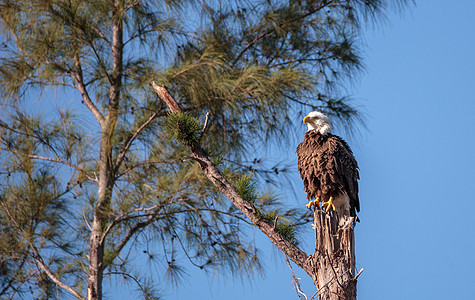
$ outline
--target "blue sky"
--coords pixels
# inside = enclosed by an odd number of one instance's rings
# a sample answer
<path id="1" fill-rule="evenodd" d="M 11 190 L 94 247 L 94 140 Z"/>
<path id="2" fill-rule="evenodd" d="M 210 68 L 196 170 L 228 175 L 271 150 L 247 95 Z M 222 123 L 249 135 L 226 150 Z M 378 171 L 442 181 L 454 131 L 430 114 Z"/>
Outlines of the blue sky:
<path id="1" fill-rule="evenodd" d="M 400 15 L 389 15 L 389 24 L 368 30 L 366 34 L 367 48 L 364 55 L 367 71 L 353 90 L 353 97 L 365 107 L 368 117 L 366 131 L 358 138 L 350 140 L 361 169 L 360 198 L 362 209 L 360 216 L 361 220 L 356 229 L 357 268 L 366 268 L 358 280 L 358 299 L 473 299 L 475 292 L 475 278 L 472 273 L 475 266 L 475 228 L 473 215 L 475 211 L 475 133 L 475 17 L 475 1 L 469 0 L 452 2 L 433 0 L 425 0 Z M 263 277 L 257 275 L 249 280 L 215 276 L 207 277 L 202 273 L 190 270 L 190 278 L 175 291 L 167 290 L 164 296 L 168 299 L 298 299 L 291 282 L 291 274 L 281 255 L 260 233 L 256 232 L 256 238 L 263 250 L 266 268 Z M 302 278 L 302 289 L 309 297 L 316 291 L 310 279 L 295 267 L 298 276 Z M 313 245 L 313 236 L 311 230 L 303 237 L 308 240 L 306 251 L 310 252 Z M 287 151 L 288 159 L 294 161 L 296 142 Z M 302 193 L 298 194 L 303 206 L 305 197 Z M 301 180 L 295 172 L 293 180 Z"/>

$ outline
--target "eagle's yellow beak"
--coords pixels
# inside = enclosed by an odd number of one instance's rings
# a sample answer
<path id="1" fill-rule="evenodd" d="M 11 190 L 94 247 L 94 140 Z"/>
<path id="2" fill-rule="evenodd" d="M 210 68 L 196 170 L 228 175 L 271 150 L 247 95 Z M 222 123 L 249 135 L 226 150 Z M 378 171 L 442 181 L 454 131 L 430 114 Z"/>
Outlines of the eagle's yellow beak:
<path id="1" fill-rule="evenodd" d="M 310 121 L 311 119 L 311 117 L 307 116 L 305 118 L 304 116 L 303 123 L 306 123 Z"/>

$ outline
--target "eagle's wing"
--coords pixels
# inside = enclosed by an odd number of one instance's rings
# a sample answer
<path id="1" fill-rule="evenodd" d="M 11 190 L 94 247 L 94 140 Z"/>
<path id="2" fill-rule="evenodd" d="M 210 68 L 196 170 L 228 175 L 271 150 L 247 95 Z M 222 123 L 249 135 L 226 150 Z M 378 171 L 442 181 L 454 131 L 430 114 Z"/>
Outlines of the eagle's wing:
<path id="1" fill-rule="evenodd" d="M 351 214 L 356 215 L 355 208 L 359 213 L 360 207 L 358 192 L 358 184 L 359 176 L 358 165 L 352 151 L 346 142 L 338 136 L 333 136 L 330 145 L 331 151 L 330 151 L 335 161 L 336 166 L 335 170 L 337 174 L 335 180 L 340 182 L 350 199 Z"/>

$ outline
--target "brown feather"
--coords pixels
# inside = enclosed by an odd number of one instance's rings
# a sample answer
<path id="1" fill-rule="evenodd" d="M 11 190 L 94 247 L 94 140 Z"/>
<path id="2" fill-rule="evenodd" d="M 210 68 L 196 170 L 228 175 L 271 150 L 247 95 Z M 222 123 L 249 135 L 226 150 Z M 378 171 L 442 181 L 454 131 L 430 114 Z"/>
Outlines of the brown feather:
<path id="1" fill-rule="evenodd" d="M 310 130 L 305 133 L 304 141 L 298 145 L 296 152 L 298 157 L 298 168 L 304 185 L 304 189 L 307 194 L 307 200 L 311 200 L 317 197 L 322 201 L 327 201 L 331 197 L 336 197 L 344 193 L 348 194 L 350 201 L 350 214 L 356 217 L 356 211 L 360 210 L 358 194 L 358 182 L 359 178 L 358 165 L 350 148 L 346 142 L 338 136 L 330 134 L 323 135 L 315 130 Z"/>

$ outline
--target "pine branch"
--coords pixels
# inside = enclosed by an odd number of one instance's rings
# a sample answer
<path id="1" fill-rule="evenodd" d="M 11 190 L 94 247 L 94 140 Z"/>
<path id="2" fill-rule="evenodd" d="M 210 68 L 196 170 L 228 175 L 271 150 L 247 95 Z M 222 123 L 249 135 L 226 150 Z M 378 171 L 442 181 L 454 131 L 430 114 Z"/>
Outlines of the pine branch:
<path id="1" fill-rule="evenodd" d="M 249 50 L 252 46 L 266 37 L 267 37 L 273 34 L 275 30 L 269 30 L 265 32 L 256 37 L 256 38 L 244 47 L 235 59 L 231 65 L 231 68 L 235 68 L 234 67 L 239 60 L 244 54 L 247 50 Z"/>
<path id="2" fill-rule="evenodd" d="M 20 293 L 21 288 L 23 284 L 27 283 L 31 277 L 35 276 L 40 270 L 41 269 L 37 269 L 33 271 L 26 275 L 27 276 L 23 275 L 22 280 L 19 285 L 12 289 L 15 291 L 10 296 L 9 294 L 9 299 L 15 299 L 15 294 Z M 4 294 L 3 293 L 7 291 L 6 289 L 0 293 L 0 296 Z M 13 277 L 12 280 L 18 280 L 18 278 L 17 277 Z M 35 263 L 25 259 L 28 262 L 35 264 Z"/>
<path id="3" fill-rule="evenodd" d="M 66 165 L 75 169 L 86 176 L 90 181 L 97 182 L 97 179 L 89 176 L 86 171 L 73 164 L 58 158 L 53 158 L 45 157 L 29 154 L 22 153 L 18 151 L 14 150 L 10 148 L 0 148 L 0 150 L 8 151 L 22 156 L 26 156 L 33 159 L 43 160 L 53 162 L 60 163 Z"/>
<path id="4" fill-rule="evenodd" d="M 151 160 L 141 161 L 129 166 L 126 165 L 126 169 L 121 172 L 122 173 L 117 173 L 116 179 L 117 178 L 118 179 L 125 175 L 136 168 L 145 165 L 150 165 L 148 164 L 154 165 L 164 163 L 180 163 L 186 160 L 182 159 L 176 159 L 174 160 Z M 116 170 L 120 169 L 117 165 Z"/>
<path id="5" fill-rule="evenodd" d="M 156 205 L 151 207 L 145 208 L 137 208 L 122 214 L 114 219 L 109 225 L 104 232 L 102 239 L 103 242 L 106 236 L 114 226 L 121 222 L 139 218 L 147 217 L 148 218 L 144 221 L 136 223 L 127 233 L 118 246 L 116 247 L 115 252 L 118 255 L 128 242 L 139 229 L 144 228 L 155 221 L 157 217 L 174 214 L 180 214 L 190 212 L 212 212 L 236 218 L 248 224 L 252 224 L 248 220 L 237 215 L 232 213 L 221 211 L 216 209 L 204 208 L 199 208 L 183 209 L 174 211 L 170 211 L 159 213 L 157 212 L 165 205 L 173 202 L 169 202 L 162 205 Z M 152 211 L 154 212 L 138 215 L 129 215 L 136 212 L 147 212 Z"/>
<path id="6" fill-rule="evenodd" d="M 26 256 L 18 258 L 18 259 L 20 262 L 20 266 L 16 269 L 18 269 L 15 275 L 13 276 L 9 279 L 7 284 L 4 282 L 1 283 L 5 286 L 4 287 L 0 292 L 0 296 L 2 296 L 12 285 L 20 274 L 20 272 L 26 262 L 28 261 Z M 11 259 L 10 257 L 9 259 L 5 259 L 0 261 L 0 266 L 4 264 L 6 261 Z"/>
<path id="7" fill-rule="evenodd" d="M 124 46 L 131 42 L 137 38 L 141 37 L 149 33 L 156 32 L 158 32 L 157 31 L 156 27 L 153 27 L 149 29 L 144 29 L 139 31 L 135 34 L 129 37 L 129 39 L 124 42 Z M 143 27 L 145 28 L 155 25 L 153 24 L 157 24 L 155 22 L 151 22 Z M 130 8 L 134 6 L 133 5 L 137 4 L 141 1 L 137 0 L 134 4 L 130 6 Z M 126 7 L 125 10 L 130 9 Z"/>
<path id="8" fill-rule="evenodd" d="M 35 254 L 35 260 L 37 264 L 56 285 L 68 291 L 72 294 L 77 298 L 79 299 L 83 299 L 84 298 L 68 285 L 63 282 L 57 277 L 56 277 L 48 267 L 43 261 L 36 247 L 30 242 L 30 246 L 31 246 Z"/>
<path id="9" fill-rule="evenodd" d="M 28 240 L 28 243 L 34 253 L 33 257 L 36 263 L 40 268 L 55 284 L 68 291 L 72 294 L 79 299 L 84 298 L 68 285 L 64 283 L 56 276 L 53 273 L 49 268 L 44 262 L 38 250 L 35 246 L 32 241 Z M 18 229 L 22 231 L 27 238 L 29 236 L 18 224 L 11 214 L 9 209 L 4 206 L 4 210 L 8 215 L 10 220 Z"/>
<path id="10" fill-rule="evenodd" d="M 83 79 L 81 65 L 79 59 L 79 57 L 75 57 L 76 72 L 71 74 L 71 75 L 74 80 L 76 84 L 76 88 L 80 93 L 84 102 L 88 108 L 92 113 L 96 119 L 99 123 L 101 127 L 103 126 L 105 119 L 103 115 L 95 105 L 89 96 L 85 85 Z"/>
<path id="11" fill-rule="evenodd" d="M 125 247 L 128 242 L 134 235 L 137 231 L 143 228 L 144 228 L 150 224 L 155 221 L 155 219 L 156 215 L 154 214 L 150 214 L 145 221 L 137 223 L 127 232 L 126 236 L 122 239 L 121 243 L 117 246 L 114 252 L 114 257 L 119 255 L 119 254 L 124 247 Z M 102 243 L 106 236 L 105 234 L 111 229 L 113 225 L 118 224 L 116 223 L 111 223 L 111 224 L 107 229 L 105 233 L 102 237 L 101 241 Z"/>
<path id="12" fill-rule="evenodd" d="M 231 65 L 232 69 L 237 63 L 242 56 L 257 43 L 265 38 L 274 34 L 275 32 L 275 28 L 266 31 L 257 36 L 243 48 L 234 60 Z M 325 1 L 322 3 L 320 3 L 320 5 L 306 13 L 296 17 L 293 19 L 289 20 L 289 23 L 297 21 L 305 18 L 321 10 L 332 3 L 332 1 Z"/>
<path id="13" fill-rule="evenodd" d="M 39 140 L 42 144 L 49 148 L 54 154 L 55 157 L 59 159 L 59 155 L 54 147 L 47 141 L 42 137 L 38 135 L 27 133 L 29 132 L 24 132 L 20 130 L 16 130 L 16 129 L 9 126 L 5 123 L 4 122 L 0 122 L 0 126 L 4 128 L 6 128 L 10 131 L 20 135 L 32 138 Z M 14 152 L 15 151 L 10 148 L 5 148 L 1 150 L 5 150 L 10 151 Z M 7 141 L 1 137 L 0 138 L 0 139 L 6 143 L 8 145 Z"/>
<path id="14" fill-rule="evenodd" d="M 105 65 L 99 54 L 96 49 L 92 41 L 91 40 L 89 44 L 98 62 L 100 67 L 107 79 L 109 84 L 112 84 L 112 81 Z"/>
<path id="15" fill-rule="evenodd" d="M 146 294 L 148 294 L 146 290 L 142 285 L 139 280 L 135 277 L 127 273 L 123 272 L 122 272 L 112 271 L 114 272 L 110 272 L 103 274 L 106 275 L 119 275 L 130 278 L 133 280 L 144 294 L 146 297 L 146 299 L 152 299 Z"/>
<path id="16" fill-rule="evenodd" d="M 126 140 L 123 144 L 123 145 L 117 156 L 116 162 L 115 165 L 116 172 L 117 172 L 120 166 L 123 161 L 128 150 L 133 142 L 136 138 L 160 113 L 159 109 L 157 110 Z"/>
<path id="17" fill-rule="evenodd" d="M 199 144 L 195 143 L 189 147 L 194 157 L 200 164 L 201 169 L 211 182 L 259 229 L 280 249 L 299 266 L 307 272 L 311 276 L 313 276 L 314 271 L 308 262 L 309 256 L 302 250 L 288 240 L 287 238 L 275 231 L 274 226 L 268 222 L 254 205 L 242 199 L 234 187 L 219 171 L 216 167 L 209 159 Z M 182 111 L 164 86 L 158 86 L 152 82 L 154 88 L 160 98 L 165 101 L 173 113 L 179 113 Z"/>

